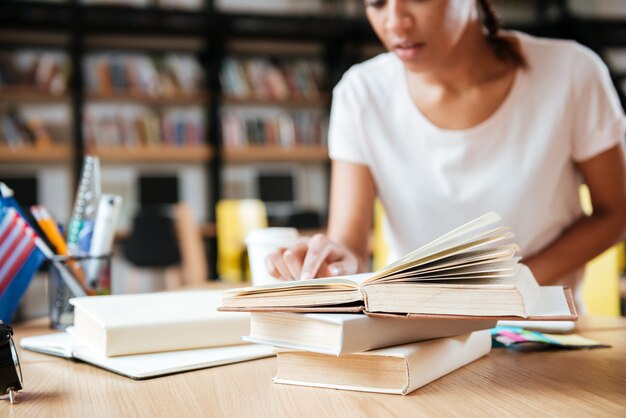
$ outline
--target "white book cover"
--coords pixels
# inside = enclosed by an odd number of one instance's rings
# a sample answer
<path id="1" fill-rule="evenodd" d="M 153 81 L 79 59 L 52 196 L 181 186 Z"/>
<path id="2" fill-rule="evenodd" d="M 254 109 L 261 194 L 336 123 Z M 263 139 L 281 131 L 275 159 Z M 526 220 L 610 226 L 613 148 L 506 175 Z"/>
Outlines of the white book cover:
<path id="1" fill-rule="evenodd" d="M 221 291 L 191 290 L 185 291 L 74 298 L 71 302 L 75 308 L 74 333 L 92 347 L 98 355 L 114 356 L 242 344 L 241 337 L 249 334 L 249 313 L 218 312 L 216 308 L 220 305 Z"/>
<path id="2" fill-rule="evenodd" d="M 187 371 L 229 364 L 273 356 L 274 352 L 272 348 L 267 346 L 248 344 L 244 345 L 198 349 L 113 357 L 106 357 L 98 354 L 86 344 L 76 337 L 66 332 L 30 337 L 25 337 L 20 340 L 20 346 L 25 349 L 55 356 L 79 360 L 133 379 L 143 379 Z"/>
<path id="3" fill-rule="evenodd" d="M 279 347 L 339 356 L 343 354 L 367 351 L 374 349 L 427 340 L 464 334 L 474 331 L 496 327 L 496 321 L 491 319 L 460 320 L 456 319 L 417 319 L 368 317 L 362 314 L 316 313 L 305 314 L 291 313 L 257 313 L 251 313 L 251 331 L 249 336 L 242 337 L 245 341 Z M 256 323 L 260 322 L 281 324 L 275 332 L 259 330 Z"/>
<path id="4" fill-rule="evenodd" d="M 488 354 L 491 348 L 491 338 L 489 330 L 483 330 L 459 336 L 443 338 L 365 352 L 358 354 L 364 356 L 395 357 L 404 359 L 407 373 L 406 381 L 402 387 L 394 388 L 387 388 L 371 386 L 347 385 L 339 385 L 328 382 L 323 383 L 284 379 L 276 377 L 272 380 L 276 383 L 359 391 L 396 394 L 405 395 Z"/>

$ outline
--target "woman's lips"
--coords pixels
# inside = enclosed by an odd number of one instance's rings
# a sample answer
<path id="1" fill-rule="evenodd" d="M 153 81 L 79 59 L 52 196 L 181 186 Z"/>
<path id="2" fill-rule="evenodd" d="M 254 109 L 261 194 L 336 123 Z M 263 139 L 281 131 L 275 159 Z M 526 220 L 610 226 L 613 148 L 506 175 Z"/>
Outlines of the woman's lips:
<path id="1" fill-rule="evenodd" d="M 405 42 L 403 43 L 395 44 L 393 50 L 401 59 L 405 60 L 409 60 L 415 58 L 425 47 L 425 43 L 421 42 Z"/>

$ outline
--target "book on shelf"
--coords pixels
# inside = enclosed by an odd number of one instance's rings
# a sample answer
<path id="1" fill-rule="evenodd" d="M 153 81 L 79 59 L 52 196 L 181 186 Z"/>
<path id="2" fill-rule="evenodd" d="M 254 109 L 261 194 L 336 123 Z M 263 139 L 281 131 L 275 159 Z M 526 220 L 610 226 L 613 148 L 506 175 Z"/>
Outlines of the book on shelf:
<path id="1" fill-rule="evenodd" d="M 271 347 L 252 344 L 169 351 L 165 352 L 108 357 L 98 353 L 79 338 L 67 332 L 21 338 L 20 344 L 22 348 L 36 352 L 71 359 L 79 360 L 118 374 L 137 380 L 229 364 L 273 356 L 274 352 Z"/>
<path id="2" fill-rule="evenodd" d="M 221 292 L 202 290 L 185 291 L 73 298 L 71 302 L 74 306 L 74 334 L 92 348 L 94 353 L 101 356 L 116 356 L 243 344 L 241 337 L 249 333 L 249 314 L 217 312 Z"/>
<path id="3" fill-rule="evenodd" d="M 349 312 L 364 312 L 372 316 L 402 315 L 412 318 L 437 317 L 515 319 L 572 320 L 577 318 L 570 289 L 559 286 L 539 286 L 530 270 L 520 262 L 516 254 L 519 248 L 513 243 L 506 243 L 514 236 L 508 228 L 500 225 L 500 218 L 496 213 L 490 212 L 426 244 L 376 272 L 357 275 L 289 282 L 224 291 L 221 310 L 238 311 Z"/>
<path id="4" fill-rule="evenodd" d="M 242 337 L 245 341 L 285 348 L 338 356 L 347 354 L 427 340 L 460 335 L 479 330 L 496 327 L 496 320 L 480 319 L 463 321 L 441 318 L 429 318 L 418 320 L 407 320 L 403 318 L 375 318 L 360 314 L 324 313 L 315 313 L 303 314 L 283 312 L 252 312 L 250 320 L 250 335 Z"/>
<path id="5" fill-rule="evenodd" d="M 41 118 L 34 116 L 25 117 L 12 108 L 5 113 L 0 114 L 0 143 L 3 142 L 10 148 L 18 148 L 26 146 L 34 146 L 42 148 L 48 147 L 52 145 L 54 141 L 46 123 Z"/>
<path id="6" fill-rule="evenodd" d="M 277 374 L 273 380 L 275 383 L 326 388 L 405 395 L 488 354 L 491 348 L 491 338 L 489 329 L 466 334 L 340 356 L 301 351 L 277 350 Z"/>
<path id="7" fill-rule="evenodd" d="M 257 112 L 239 109 L 226 109 L 221 113 L 222 134 L 225 147 L 230 148 L 238 148 L 250 146 L 274 146 L 281 147 L 312 146 L 327 146 L 327 136 L 328 118 L 325 112 L 308 110 L 289 112 L 280 111 L 276 112 Z"/>
<path id="8" fill-rule="evenodd" d="M 70 73 L 70 67 L 68 58 L 65 53 L 51 50 L 47 51 L 35 50 L 20 50 L 14 53 L 0 55 L 0 90 L 4 87 L 17 87 L 21 89 L 38 91 L 53 95 L 60 95 L 66 92 Z"/>
<path id="9" fill-rule="evenodd" d="M 103 53 L 89 55 L 84 62 L 87 90 L 94 94 L 110 95 L 123 94 L 140 97 L 166 98 L 196 95 L 202 91 L 203 80 L 201 64 L 190 54 L 176 54 L 170 53 L 159 57 L 155 57 L 144 54 L 116 53 Z"/>
<path id="10" fill-rule="evenodd" d="M 205 131 L 204 120 L 201 109 L 169 109 L 158 112 L 139 106 L 128 105 L 124 106 L 100 105 L 90 105 L 85 113 L 84 128 L 85 143 L 96 148 L 149 146 L 153 147 L 166 146 L 198 146 L 205 143 L 204 135 Z"/>
<path id="11" fill-rule="evenodd" d="M 292 99 L 315 99 L 319 97 L 321 84 L 323 84 L 323 68 L 317 61 L 309 59 L 298 59 L 255 57 L 227 57 L 223 60 L 220 75 L 222 89 L 228 98 L 286 101 Z"/>

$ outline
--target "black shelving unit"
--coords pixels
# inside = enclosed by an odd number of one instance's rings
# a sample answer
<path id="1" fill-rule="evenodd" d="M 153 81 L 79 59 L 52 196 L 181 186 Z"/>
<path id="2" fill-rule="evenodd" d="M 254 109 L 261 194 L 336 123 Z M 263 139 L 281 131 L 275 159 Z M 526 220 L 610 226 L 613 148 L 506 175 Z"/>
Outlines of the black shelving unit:
<path id="1" fill-rule="evenodd" d="M 72 67 L 71 94 L 73 118 L 73 168 L 78 180 L 84 152 L 82 121 L 85 98 L 84 84 L 81 73 L 82 63 L 86 52 L 85 35 L 120 35 L 130 37 L 140 36 L 199 39 L 202 44 L 199 54 L 204 67 L 206 87 L 211 97 L 205 109 L 208 142 L 215 151 L 207 163 L 209 207 L 208 220 L 215 221 L 214 205 L 222 195 L 220 173 L 223 163 L 219 116 L 221 92 L 219 78 L 222 59 L 226 56 L 228 41 L 235 39 L 247 40 L 300 41 L 314 42 L 323 46 L 323 58 L 326 65 L 329 87 L 333 86 L 356 59 L 361 46 L 378 42 L 371 28 L 364 18 L 344 17 L 334 13 L 322 16 L 314 15 L 287 16 L 244 13 L 225 13 L 215 9 L 213 0 L 206 0 L 204 8 L 198 11 L 181 11 L 152 8 L 137 8 L 121 6 L 101 6 L 83 5 L 76 0 L 60 3 L 4 0 L 0 2 L 0 28 L 7 30 L 26 30 L 34 32 L 54 32 L 70 35 L 68 51 Z M 566 0 L 530 0 L 535 7 L 535 21 L 530 24 L 516 25 L 512 28 L 541 36 L 570 38 L 587 45 L 599 53 L 607 46 L 626 46 L 626 21 L 604 21 L 576 18 L 568 11 Z M 215 238 L 208 245 L 210 251 L 210 277 L 217 277 Z M 622 80 L 625 74 L 614 74 L 614 81 Z M 622 102 L 626 106 L 623 92 L 618 88 Z"/>

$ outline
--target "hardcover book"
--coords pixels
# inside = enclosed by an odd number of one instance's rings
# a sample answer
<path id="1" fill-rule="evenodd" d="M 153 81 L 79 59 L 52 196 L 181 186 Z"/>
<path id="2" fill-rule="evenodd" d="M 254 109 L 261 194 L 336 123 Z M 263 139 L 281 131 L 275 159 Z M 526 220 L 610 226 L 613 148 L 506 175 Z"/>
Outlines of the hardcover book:
<path id="1" fill-rule="evenodd" d="M 287 351 L 281 350 L 277 351 L 278 367 L 275 383 L 381 393 L 400 394 L 404 395 L 474 361 L 487 354 L 491 348 L 491 337 L 488 329 L 459 336 L 444 338 L 336 357 L 329 355 L 299 351 Z"/>
<path id="2" fill-rule="evenodd" d="M 223 293 L 221 310 L 230 311 L 350 312 L 364 312 L 370 315 L 403 315 L 413 318 L 440 316 L 463 318 L 525 319 L 544 320 L 573 320 L 577 318 L 570 290 L 559 286 L 540 287 L 531 272 L 516 255 L 518 248 L 514 243 L 506 243 L 514 236 L 507 227 L 499 226 L 500 216 L 491 212 L 456 229 L 415 250 L 377 272 L 356 275 L 300 281 L 291 281 L 270 285 L 229 290 Z"/>
<path id="3" fill-rule="evenodd" d="M 250 335 L 242 338 L 246 341 L 286 348 L 339 356 L 347 354 L 420 341 L 465 334 L 474 331 L 496 327 L 496 321 L 491 319 L 461 320 L 440 318 L 430 318 L 419 320 L 407 320 L 403 318 L 379 318 L 353 313 L 317 313 L 303 314 L 283 312 L 255 312 L 251 314 Z"/>

